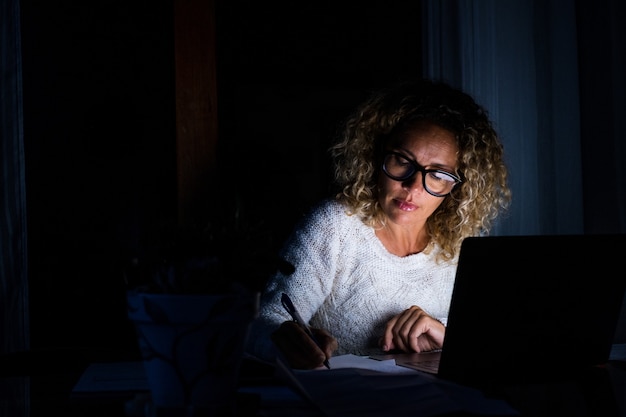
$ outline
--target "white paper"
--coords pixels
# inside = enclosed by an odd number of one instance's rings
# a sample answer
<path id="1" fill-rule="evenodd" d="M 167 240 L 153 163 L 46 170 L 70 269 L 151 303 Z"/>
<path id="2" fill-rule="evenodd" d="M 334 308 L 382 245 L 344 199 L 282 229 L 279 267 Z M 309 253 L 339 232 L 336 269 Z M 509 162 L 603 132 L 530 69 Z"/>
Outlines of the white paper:
<path id="1" fill-rule="evenodd" d="M 398 374 L 405 373 L 413 374 L 417 371 L 408 368 L 397 366 L 394 359 L 382 360 L 373 359 L 367 356 L 360 356 L 349 354 L 329 358 L 329 363 L 332 369 L 341 369 L 345 368 L 364 369 L 381 372 Z M 320 368 L 320 370 L 327 369 L 325 368 Z"/>
<path id="2" fill-rule="evenodd" d="M 379 417 L 387 414 L 396 417 L 422 416 L 426 417 L 459 412 L 482 415 L 519 415 L 518 411 L 502 400 L 485 397 L 479 390 L 447 382 L 430 375 L 396 365 L 393 359 L 383 361 L 351 355 L 336 356 L 330 361 L 331 369 L 322 368 L 309 371 L 293 370 L 279 360 L 279 369 L 297 391 L 329 417 L 341 416 L 346 417 Z"/>

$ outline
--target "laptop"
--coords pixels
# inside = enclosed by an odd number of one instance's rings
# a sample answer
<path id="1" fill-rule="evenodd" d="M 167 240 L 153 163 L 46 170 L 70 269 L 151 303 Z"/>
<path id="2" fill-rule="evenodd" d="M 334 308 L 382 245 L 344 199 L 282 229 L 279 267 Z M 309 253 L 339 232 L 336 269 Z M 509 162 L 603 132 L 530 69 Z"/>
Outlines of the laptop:
<path id="1" fill-rule="evenodd" d="M 466 238 L 462 243 L 451 302 L 445 339 L 441 351 L 409 354 L 371 355 L 376 359 L 394 358 L 397 364 L 433 374 L 440 378 L 475 387 L 486 388 L 524 383 L 542 382 L 569 377 L 608 361 L 626 287 L 626 269 L 623 264 L 626 253 L 626 234 L 610 235 L 564 235 L 496 236 Z"/>

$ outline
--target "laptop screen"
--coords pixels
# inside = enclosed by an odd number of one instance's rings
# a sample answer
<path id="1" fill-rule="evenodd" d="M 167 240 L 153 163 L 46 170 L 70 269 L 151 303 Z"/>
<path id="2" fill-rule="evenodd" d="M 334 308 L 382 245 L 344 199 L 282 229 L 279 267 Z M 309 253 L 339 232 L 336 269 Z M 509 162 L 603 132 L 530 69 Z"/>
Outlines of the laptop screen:
<path id="1" fill-rule="evenodd" d="M 439 369 L 439 376 L 456 382 L 483 387 L 506 383 L 523 383 L 565 377 L 586 368 L 607 362 L 626 286 L 626 272 L 623 259 L 626 254 L 626 235 L 543 235 L 539 236 L 497 236 L 466 238 L 462 245 Z"/>

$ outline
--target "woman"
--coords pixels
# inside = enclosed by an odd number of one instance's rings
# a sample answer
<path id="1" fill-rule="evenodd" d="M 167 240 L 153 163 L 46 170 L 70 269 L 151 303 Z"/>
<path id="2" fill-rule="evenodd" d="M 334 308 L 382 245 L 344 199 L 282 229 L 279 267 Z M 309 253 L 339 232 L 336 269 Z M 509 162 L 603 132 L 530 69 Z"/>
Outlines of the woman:
<path id="1" fill-rule="evenodd" d="M 422 352 L 442 348 L 460 245 L 464 238 L 488 233 L 496 217 L 509 205 L 510 197 L 502 146 L 485 110 L 468 95 L 443 83 L 421 80 L 374 93 L 345 123 L 343 134 L 331 148 L 337 193 L 335 198 L 321 202 L 303 219 L 283 247 L 279 271 L 269 280 L 262 296 L 259 316 L 251 328 L 247 352 L 263 360 L 273 361 L 279 353 L 293 368 L 312 369 L 321 366 L 333 353 L 365 355 L 374 351 Z M 294 322 L 281 303 L 283 292 L 290 297 L 303 318 L 312 328 L 317 344 Z"/>

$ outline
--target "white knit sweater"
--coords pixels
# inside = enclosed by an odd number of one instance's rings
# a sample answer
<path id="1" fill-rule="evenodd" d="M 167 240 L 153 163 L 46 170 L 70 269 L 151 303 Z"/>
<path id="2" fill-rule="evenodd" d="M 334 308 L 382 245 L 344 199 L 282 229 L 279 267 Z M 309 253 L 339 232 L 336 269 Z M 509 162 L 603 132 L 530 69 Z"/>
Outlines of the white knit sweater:
<path id="1" fill-rule="evenodd" d="M 435 264 L 434 257 L 438 247 L 428 255 L 421 253 L 404 257 L 398 257 L 388 252 L 370 227 L 365 225 L 357 216 L 348 216 L 341 204 L 333 200 L 328 200 L 315 207 L 299 225 L 285 244 L 280 257 L 293 265 L 292 271 L 280 271 L 270 279 L 262 296 L 259 316 L 251 326 L 246 352 L 260 359 L 274 361 L 276 352 L 269 336 L 282 322 L 291 318 L 283 308 L 280 299 L 283 292 L 290 296 L 303 318 L 313 327 L 324 328 L 337 338 L 339 347 L 335 355 L 348 354 L 365 355 L 378 349 L 378 338 L 383 335 L 385 323 L 392 317 L 413 305 L 419 306 L 432 316 L 446 323 L 455 275 L 457 259 L 448 263 Z"/>

